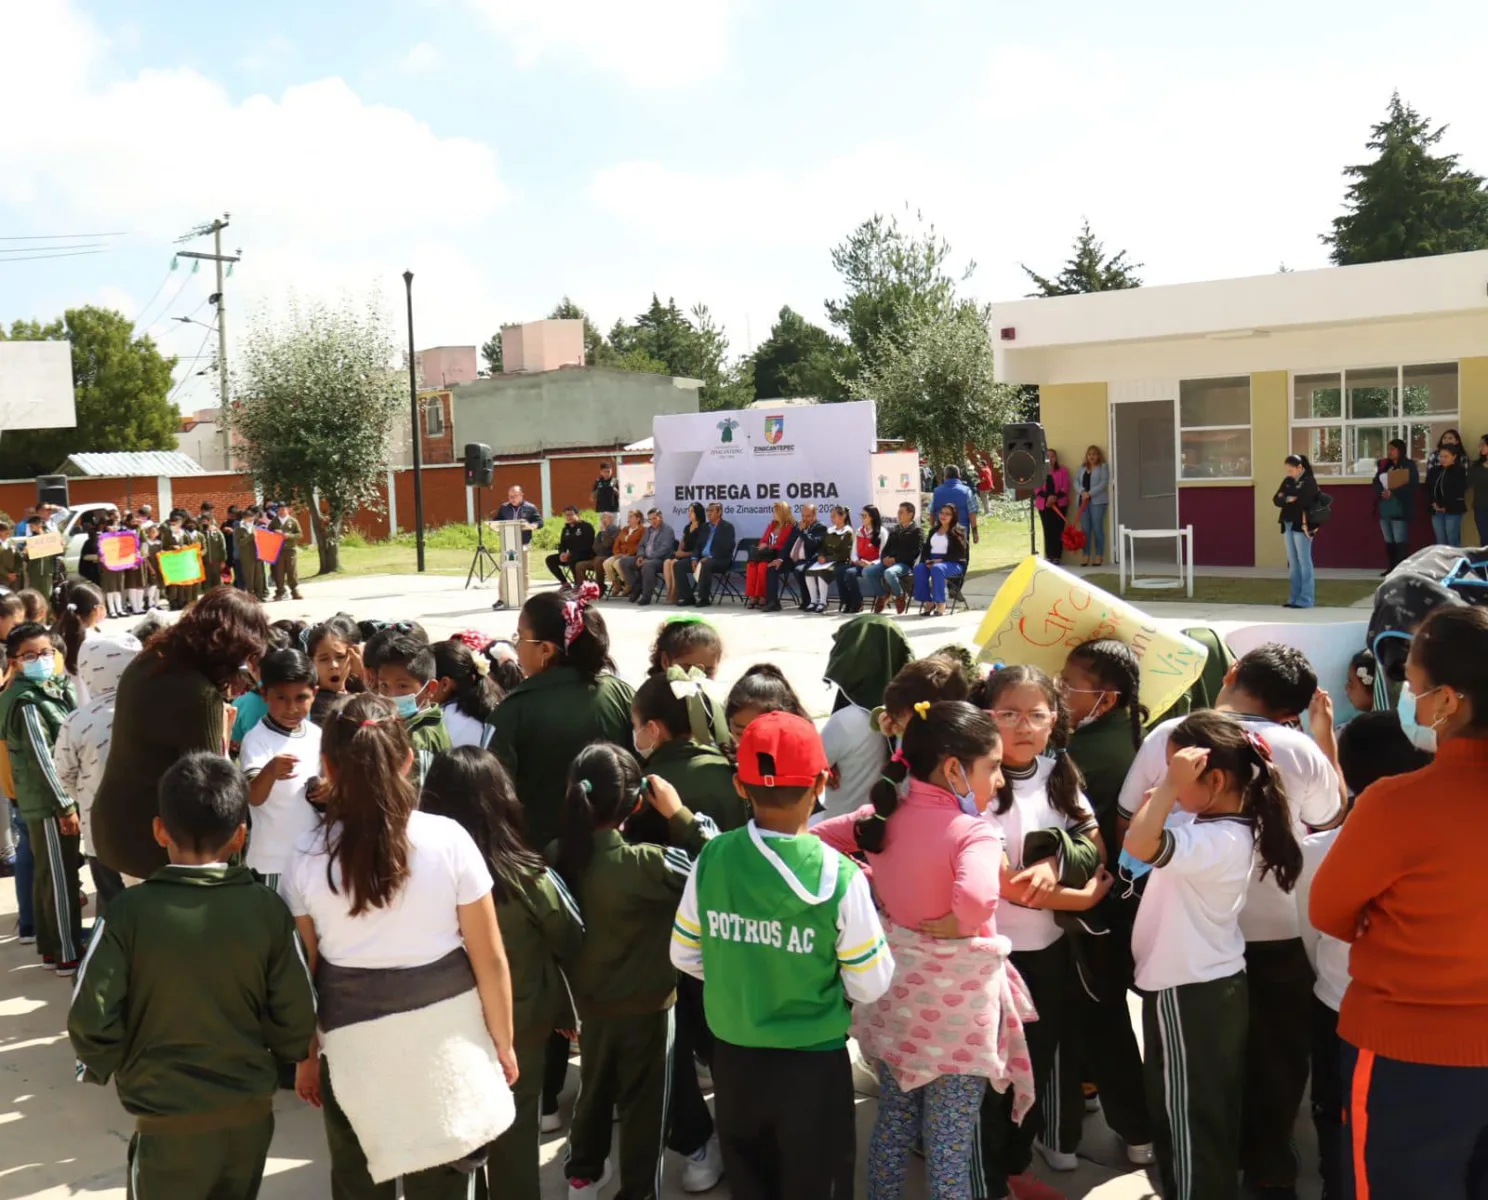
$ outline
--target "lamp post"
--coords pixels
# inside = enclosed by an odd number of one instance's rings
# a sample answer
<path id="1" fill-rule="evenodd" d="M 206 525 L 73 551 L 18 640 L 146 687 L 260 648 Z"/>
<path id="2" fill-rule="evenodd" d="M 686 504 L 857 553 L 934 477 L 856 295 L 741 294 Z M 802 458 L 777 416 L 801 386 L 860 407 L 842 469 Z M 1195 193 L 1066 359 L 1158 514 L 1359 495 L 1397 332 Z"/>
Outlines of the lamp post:
<path id="1" fill-rule="evenodd" d="M 425 571 L 425 550 L 419 413 L 413 318 L 412 285 L 414 276 L 412 270 L 405 270 L 403 277 L 406 286 L 408 331 L 408 362 L 410 397 L 416 547 L 416 570 L 421 573 Z"/>

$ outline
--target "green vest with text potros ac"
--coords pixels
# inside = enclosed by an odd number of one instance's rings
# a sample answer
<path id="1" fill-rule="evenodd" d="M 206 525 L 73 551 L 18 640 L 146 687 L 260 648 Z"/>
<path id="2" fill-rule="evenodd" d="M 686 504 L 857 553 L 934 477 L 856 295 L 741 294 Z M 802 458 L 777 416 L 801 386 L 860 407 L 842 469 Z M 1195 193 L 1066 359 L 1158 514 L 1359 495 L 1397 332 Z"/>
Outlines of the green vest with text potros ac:
<path id="1" fill-rule="evenodd" d="M 763 836 L 752 824 L 708 841 L 694 867 L 703 964 L 705 1009 L 709 1027 L 718 1038 L 738 1046 L 830 1051 L 844 1046 L 851 1015 L 839 973 L 837 943 L 839 911 L 857 866 L 810 834 L 785 838 Z"/>

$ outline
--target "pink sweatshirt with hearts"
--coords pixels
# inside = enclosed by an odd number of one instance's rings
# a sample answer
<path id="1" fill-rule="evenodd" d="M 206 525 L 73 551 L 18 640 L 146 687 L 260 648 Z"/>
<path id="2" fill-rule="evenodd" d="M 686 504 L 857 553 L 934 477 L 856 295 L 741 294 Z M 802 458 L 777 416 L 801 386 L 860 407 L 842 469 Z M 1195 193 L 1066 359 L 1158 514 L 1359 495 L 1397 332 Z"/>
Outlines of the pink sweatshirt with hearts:
<path id="1" fill-rule="evenodd" d="M 994 918 L 1004 846 L 998 824 L 962 814 L 955 796 L 931 784 L 911 779 L 893 815 L 888 818 L 883 852 L 868 854 L 874 893 L 892 923 L 910 929 L 950 912 L 956 914 L 962 935 L 989 937 L 996 935 Z M 859 853 L 853 826 L 858 819 L 873 816 L 873 806 L 864 806 L 853 812 L 825 820 L 812 827 L 811 832 L 845 855 Z"/>

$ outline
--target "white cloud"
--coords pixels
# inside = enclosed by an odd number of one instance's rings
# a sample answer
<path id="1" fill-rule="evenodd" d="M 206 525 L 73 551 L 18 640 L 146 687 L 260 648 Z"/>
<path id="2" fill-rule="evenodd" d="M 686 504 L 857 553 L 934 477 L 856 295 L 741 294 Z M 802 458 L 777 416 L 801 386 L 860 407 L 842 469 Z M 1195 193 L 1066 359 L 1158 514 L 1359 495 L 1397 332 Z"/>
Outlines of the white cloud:
<path id="1" fill-rule="evenodd" d="M 406 70 L 413 72 L 422 72 L 431 69 L 439 63 L 441 57 L 437 48 L 427 41 L 421 41 L 412 47 L 403 60 L 403 65 Z"/>
<path id="2" fill-rule="evenodd" d="M 281 62 L 294 54 L 296 49 L 294 43 L 285 37 L 275 35 L 252 47 L 240 57 L 239 64 L 244 70 L 255 73 L 265 70 Z"/>
<path id="3" fill-rule="evenodd" d="M 519 65 L 528 69 L 550 58 L 576 59 L 583 65 L 618 77 L 635 88 L 660 90 L 694 84 L 721 70 L 728 61 L 733 32 L 743 6 L 742 0 L 592 0 L 556 0 L 547 4 L 521 0 L 467 0 L 471 7 L 484 16 L 496 33 L 511 44 Z"/>

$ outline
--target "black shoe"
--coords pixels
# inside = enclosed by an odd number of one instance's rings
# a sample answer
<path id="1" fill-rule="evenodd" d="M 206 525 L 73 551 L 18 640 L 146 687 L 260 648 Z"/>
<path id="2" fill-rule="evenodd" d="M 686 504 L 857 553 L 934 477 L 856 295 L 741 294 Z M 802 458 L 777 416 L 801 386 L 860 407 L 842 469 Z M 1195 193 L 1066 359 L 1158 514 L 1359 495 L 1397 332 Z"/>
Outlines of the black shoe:
<path id="1" fill-rule="evenodd" d="M 675 607 L 691 607 L 698 606 L 698 601 L 691 599 L 685 599 L 679 598 L 675 603 Z"/>
<path id="2" fill-rule="evenodd" d="M 782 611 L 782 606 L 778 603 L 773 604 L 768 604 L 763 607 L 761 611 L 769 613 L 778 613 Z"/>
<path id="3" fill-rule="evenodd" d="M 652 602 L 648 597 L 637 601 L 636 602 L 638 606 L 650 606 Z"/>
<path id="4" fill-rule="evenodd" d="M 711 599 L 705 598 L 697 600 L 696 604 L 697 607 L 708 607 L 712 605 Z"/>
<path id="5" fill-rule="evenodd" d="M 506 605 L 504 600 L 498 600 L 491 606 L 493 611 L 502 611 L 506 609 Z"/>
<path id="6" fill-rule="evenodd" d="M 1291 609 L 1295 609 L 1303 607 L 1292 602 L 1288 602 L 1283 605 L 1284 608 Z"/>

